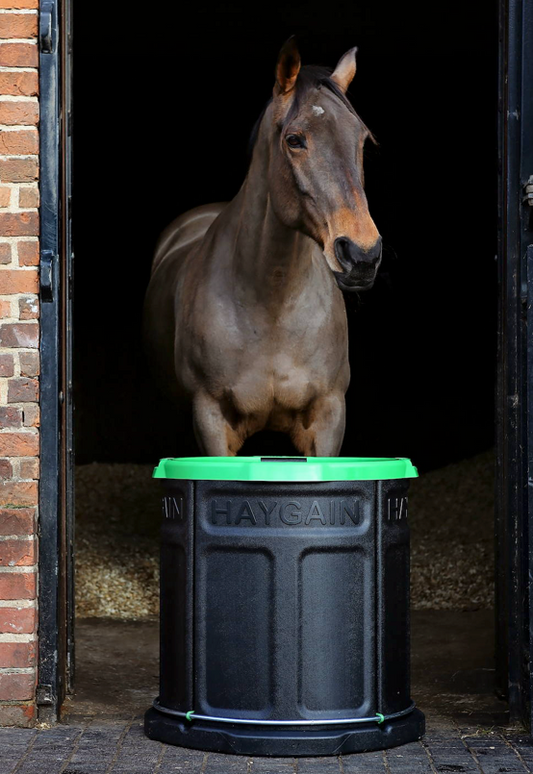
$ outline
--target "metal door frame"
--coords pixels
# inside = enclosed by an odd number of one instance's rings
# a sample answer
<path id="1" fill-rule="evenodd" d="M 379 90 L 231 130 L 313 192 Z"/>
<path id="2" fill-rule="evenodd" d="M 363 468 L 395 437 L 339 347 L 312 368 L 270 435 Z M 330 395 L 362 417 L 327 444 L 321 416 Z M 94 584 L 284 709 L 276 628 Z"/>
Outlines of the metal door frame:
<path id="1" fill-rule="evenodd" d="M 500 0 L 499 43 L 499 133 L 498 272 L 500 285 L 498 319 L 498 363 L 496 409 L 497 451 L 495 533 L 496 537 L 496 681 L 499 694 L 508 700 L 511 718 L 523 721 L 531 733 L 531 674 L 533 638 L 531 634 L 533 588 L 530 573 L 533 544 L 533 425 L 533 383 L 527 379 L 533 375 L 533 350 L 531 345 L 533 313 L 527 314 L 532 302 L 533 278 L 527 274 L 527 247 L 533 243 L 533 209 L 526 200 L 526 184 L 533 171 L 533 8 L 529 0 Z"/>
<path id="2" fill-rule="evenodd" d="M 72 364 L 71 286 L 72 260 L 70 218 L 71 194 L 71 0 L 41 0 L 39 22 L 40 144 L 40 186 L 41 202 L 40 219 L 41 371 L 40 384 L 41 430 L 41 461 L 39 507 L 39 628 L 37 700 L 39 721 L 57 721 L 62 702 L 72 683 L 74 636 L 73 557 L 72 553 L 73 539 Z"/>

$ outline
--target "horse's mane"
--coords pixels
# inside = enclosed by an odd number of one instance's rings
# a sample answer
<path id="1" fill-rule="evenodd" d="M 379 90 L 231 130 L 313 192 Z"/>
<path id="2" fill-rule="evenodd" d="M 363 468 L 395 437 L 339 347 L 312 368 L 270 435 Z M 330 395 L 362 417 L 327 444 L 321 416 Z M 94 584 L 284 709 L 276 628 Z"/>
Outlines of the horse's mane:
<path id="1" fill-rule="evenodd" d="M 301 104 L 309 92 L 314 89 L 326 88 L 333 93 L 352 114 L 356 116 L 363 126 L 372 142 L 377 143 L 374 137 L 355 110 L 352 104 L 338 85 L 331 77 L 332 69 L 326 67 L 311 65 L 306 65 L 300 69 L 295 87 L 295 96 L 283 124 L 283 129 L 297 114 Z M 248 151 L 250 160 L 258 137 L 260 125 L 265 113 L 272 101 L 271 97 L 263 109 L 253 128 L 248 145 Z"/>

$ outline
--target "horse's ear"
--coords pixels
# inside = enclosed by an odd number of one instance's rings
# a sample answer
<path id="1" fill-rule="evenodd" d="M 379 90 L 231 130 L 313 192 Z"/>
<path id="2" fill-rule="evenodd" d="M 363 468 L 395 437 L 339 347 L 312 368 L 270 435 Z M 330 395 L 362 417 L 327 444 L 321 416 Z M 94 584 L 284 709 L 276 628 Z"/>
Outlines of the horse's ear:
<path id="1" fill-rule="evenodd" d="M 295 36 L 291 36 L 283 46 L 280 52 L 276 68 L 276 83 L 277 93 L 286 94 L 294 88 L 301 66 L 301 58 L 295 40 Z"/>
<path id="2" fill-rule="evenodd" d="M 356 72 L 356 56 L 357 48 L 355 47 L 344 54 L 339 61 L 334 71 L 331 76 L 331 79 L 336 82 L 343 92 L 346 92 Z"/>

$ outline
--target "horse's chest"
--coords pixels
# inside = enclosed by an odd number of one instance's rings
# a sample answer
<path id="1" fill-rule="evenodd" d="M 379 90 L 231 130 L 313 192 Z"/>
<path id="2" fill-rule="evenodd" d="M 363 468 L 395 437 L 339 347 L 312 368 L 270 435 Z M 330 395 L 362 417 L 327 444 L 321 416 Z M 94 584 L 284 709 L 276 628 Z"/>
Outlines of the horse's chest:
<path id="1" fill-rule="evenodd" d="M 345 348 L 339 347 L 334 352 L 332 346 L 326 354 L 313 348 L 306 349 L 301 343 L 295 347 L 258 351 L 252 357 L 240 359 L 239 366 L 230 379 L 230 391 L 236 409 L 243 414 L 265 413 L 278 416 L 286 411 L 291 412 L 304 410 L 319 395 L 328 393 L 334 386 L 347 361 Z"/>
<path id="2" fill-rule="evenodd" d="M 273 398 L 276 405 L 283 406 L 290 409 L 301 409 L 312 400 L 320 386 L 319 381 L 314 375 L 314 370 L 310 364 L 283 353 L 277 353 L 272 360 L 272 370 Z"/>
<path id="3" fill-rule="evenodd" d="M 240 369 L 234 375 L 228 390 L 235 408 L 238 412 L 246 415 L 253 414 L 269 414 L 280 409 L 301 410 L 315 397 L 318 385 L 307 368 L 286 355 L 282 354 L 272 357 L 262 357 Z"/>
<path id="4" fill-rule="evenodd" d="M 345 308 L 333 309 L 323 303 L 314 306 L 312 310 L 294 307 L 274 320 L 262 309 L 236 310 L 233 306 L 215 305 L 209 318 L 210 333 L 198 339 L 189 339 L 188 346 L 193 349 L 196 373 L 201 373 L 212 396 L 229 399 L 239 414 L 265 416 L 286 411 L 301 411 L 320 394 L 326 394 L 338 384 L 338 377 L 347 367 L 347 342 Z"/>

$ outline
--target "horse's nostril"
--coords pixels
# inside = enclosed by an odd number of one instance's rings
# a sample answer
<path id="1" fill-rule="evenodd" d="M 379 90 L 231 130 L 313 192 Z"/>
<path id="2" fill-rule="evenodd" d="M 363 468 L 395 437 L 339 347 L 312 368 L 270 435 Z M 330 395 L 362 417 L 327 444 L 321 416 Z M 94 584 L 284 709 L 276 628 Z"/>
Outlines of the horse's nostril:
<path id="1" fill-rule="evenodd" d="M 347 238 L 340 237 L 335 240 L 334 246 L 336 257 L 341 265 L 345 270 L 349 271 L 357 260 L 355 253 L 356 249 L 356 245 Z"/>
<path id="2" fill-rule="evenodd" d="M 363 266 L 372 267 L 376 265 L 379 261 L 381 256 L 381 237 L 379 237 L 373 246 L 368 250 L 364 250 L 358 245 L 350 239 L 344 237 L 340 237 L 336 239 L 334 244 L 336 257 L 341 265 L 345 270 L 349 271 L 356 266 L 363 267 Z"/>

